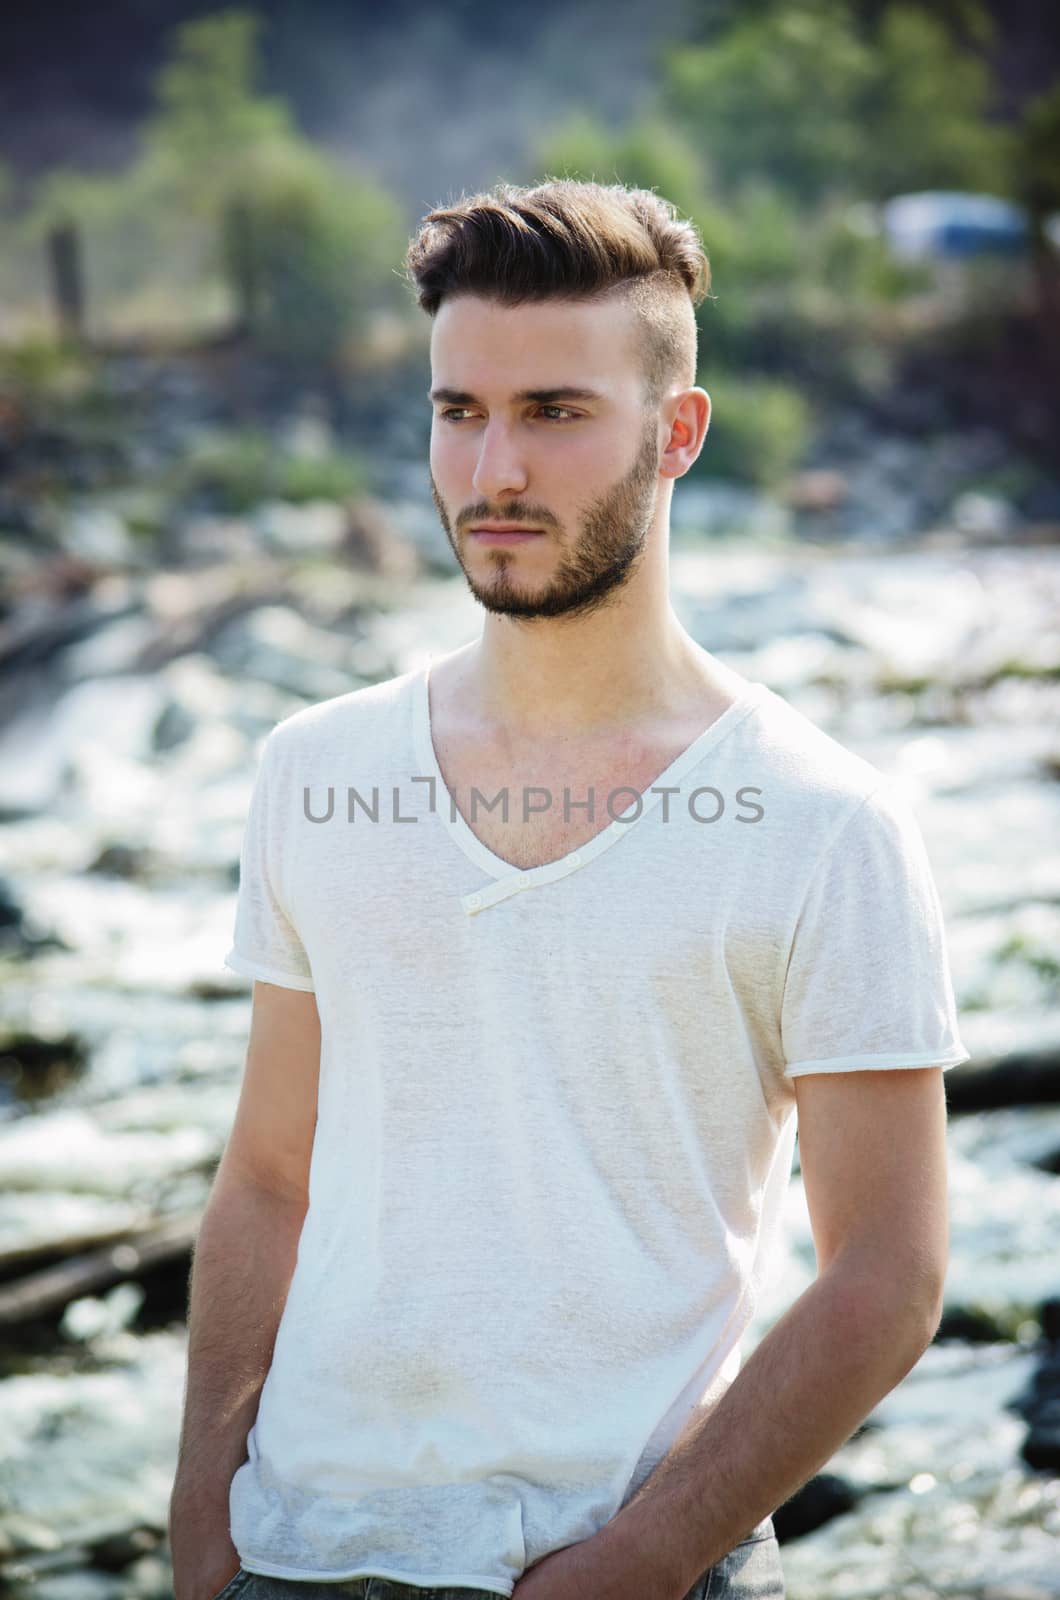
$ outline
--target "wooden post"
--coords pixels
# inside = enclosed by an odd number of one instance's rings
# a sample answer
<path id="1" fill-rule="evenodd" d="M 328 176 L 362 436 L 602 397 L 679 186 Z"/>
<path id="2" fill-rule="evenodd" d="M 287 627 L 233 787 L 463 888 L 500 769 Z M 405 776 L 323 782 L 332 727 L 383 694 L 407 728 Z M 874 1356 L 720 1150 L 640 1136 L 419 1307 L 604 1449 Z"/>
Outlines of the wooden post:
<path id="1" fill-rule="evenodd" d="M 47 242 L 53 305 L 61 336 L 81 341 L 84 335 L 84 296 L 80 238 L 75 224 L 69 220 L 52 227 L 48 232 Z"/>
<path id="2" fill-rule="evenodd" d="M 234 200 L 228 206 L 225 220 L 227 269 L 235 301 L 237 328 L 244 335 L 252 335 L 257 319 L 259 289 L 252 213 L 249 206 L 244 200 Z"/>

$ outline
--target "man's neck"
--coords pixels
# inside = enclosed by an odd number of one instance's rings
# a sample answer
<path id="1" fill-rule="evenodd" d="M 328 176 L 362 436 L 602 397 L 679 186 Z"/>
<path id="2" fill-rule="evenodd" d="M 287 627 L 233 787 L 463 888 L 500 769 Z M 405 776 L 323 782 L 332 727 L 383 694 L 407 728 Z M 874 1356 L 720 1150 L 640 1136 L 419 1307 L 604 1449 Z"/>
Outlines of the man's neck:
<path id="1" fill-rule="evenodd" d="M 578 648 L 568 651 L 521 649 L 521 641 L 506 641 L 504 648 L 494 649 L 485 636 L 432 665 L 432 685 L 446 689 L 468 720 L 484 732 L 527 741 L 619 736 L 653 727 L 710 720 L 745 686 L 746 681 L 709 655 L 679 628 L 653 643 L 598 659 Z"/>

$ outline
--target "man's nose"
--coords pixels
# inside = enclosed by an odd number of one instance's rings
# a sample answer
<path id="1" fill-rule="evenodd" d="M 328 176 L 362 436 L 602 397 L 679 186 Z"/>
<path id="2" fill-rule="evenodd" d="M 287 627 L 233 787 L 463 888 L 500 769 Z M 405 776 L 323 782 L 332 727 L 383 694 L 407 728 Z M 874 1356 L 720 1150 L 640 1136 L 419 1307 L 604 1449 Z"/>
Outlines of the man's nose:
<path id="1" fill-rule="evenodd" d="M 488 424 L 483 434 L 475 473 L 472 480 L 475 491 L 485 499 L 496 500 L 506 494 L 515 494 L 524 491 L 527 480 L 526 470 L 511 430 L 500 425 Z"/>

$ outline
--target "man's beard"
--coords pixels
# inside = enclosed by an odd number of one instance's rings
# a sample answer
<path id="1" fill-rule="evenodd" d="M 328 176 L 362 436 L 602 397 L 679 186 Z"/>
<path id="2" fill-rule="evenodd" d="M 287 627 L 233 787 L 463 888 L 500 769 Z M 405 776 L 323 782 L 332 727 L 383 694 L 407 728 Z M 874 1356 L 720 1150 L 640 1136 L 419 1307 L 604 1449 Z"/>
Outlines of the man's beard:
<path id="1" fill-rule="evenodd" d="M 651 417 L 644 431 L 638 455 L 629 473 L 592 505 L 583 519 L 573 549 L 562 554 L 552 574 L 540 591 L 535 593 L 535 581 L 518 575 L 518 555 L 497 546 L 491 550 L 488 579 L 479 582 L 472 576 L 453 537 L 451 523 L 431 472 L 431 493 L 447 537 L 476 600 L 493 613 L 526 619 L 589 614 L 603 608 L 609 597 L 629 580 L 644 550 L 655 509 L 658 480 L 658 450 L 657 419 Z M 532 510 L 523 515 L 518 505 L 511 505 L 500 519 L 533 525 Z M 546 529 L 542 537 L 550 539 L 554 536 Z"/>

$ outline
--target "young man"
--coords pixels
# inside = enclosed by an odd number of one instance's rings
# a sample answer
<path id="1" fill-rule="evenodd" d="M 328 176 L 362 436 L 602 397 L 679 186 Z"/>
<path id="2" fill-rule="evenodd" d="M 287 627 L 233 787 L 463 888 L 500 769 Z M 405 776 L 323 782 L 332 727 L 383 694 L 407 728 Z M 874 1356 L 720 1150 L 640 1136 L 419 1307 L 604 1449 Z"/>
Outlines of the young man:
<path id="1" fill-rule="evenodd" d="M 695 308 L 710 280 L 699 237 L 655 194 L 564 180 L 465 199 L 427 217 L 406 261 L 421 306 L 431 317 L 431 487 L 443 526 L 485 620 L 480 638 L 397 678 L 309 707 L 283 720 L 266 738 L 244 838 L 231 968 L 256 980 L 244 1086 L 195 1252 L 183 1437 L 170 1517 L 178 1600 L 239 1593 L 252 1600 L 328 1591 L 391 1600 L 458 1588 L 535 1600 L 675 1600 L 784 1594 L 771 1511 L 816 1471 L 914 1364 L 937 1328 L 947 1255 L 944 1070 L 963 1060 L 936 890 L 916 821 L 891 782 L 768 690 L 724 666 L 680 627 L 666 592 L 672 486 L 704 448 L 711 400 L 696 384 Z M 741 1367 L 740 1341 L 758 1303 L 793 1156 L 796 1120 L 820 1272 Z"/>

